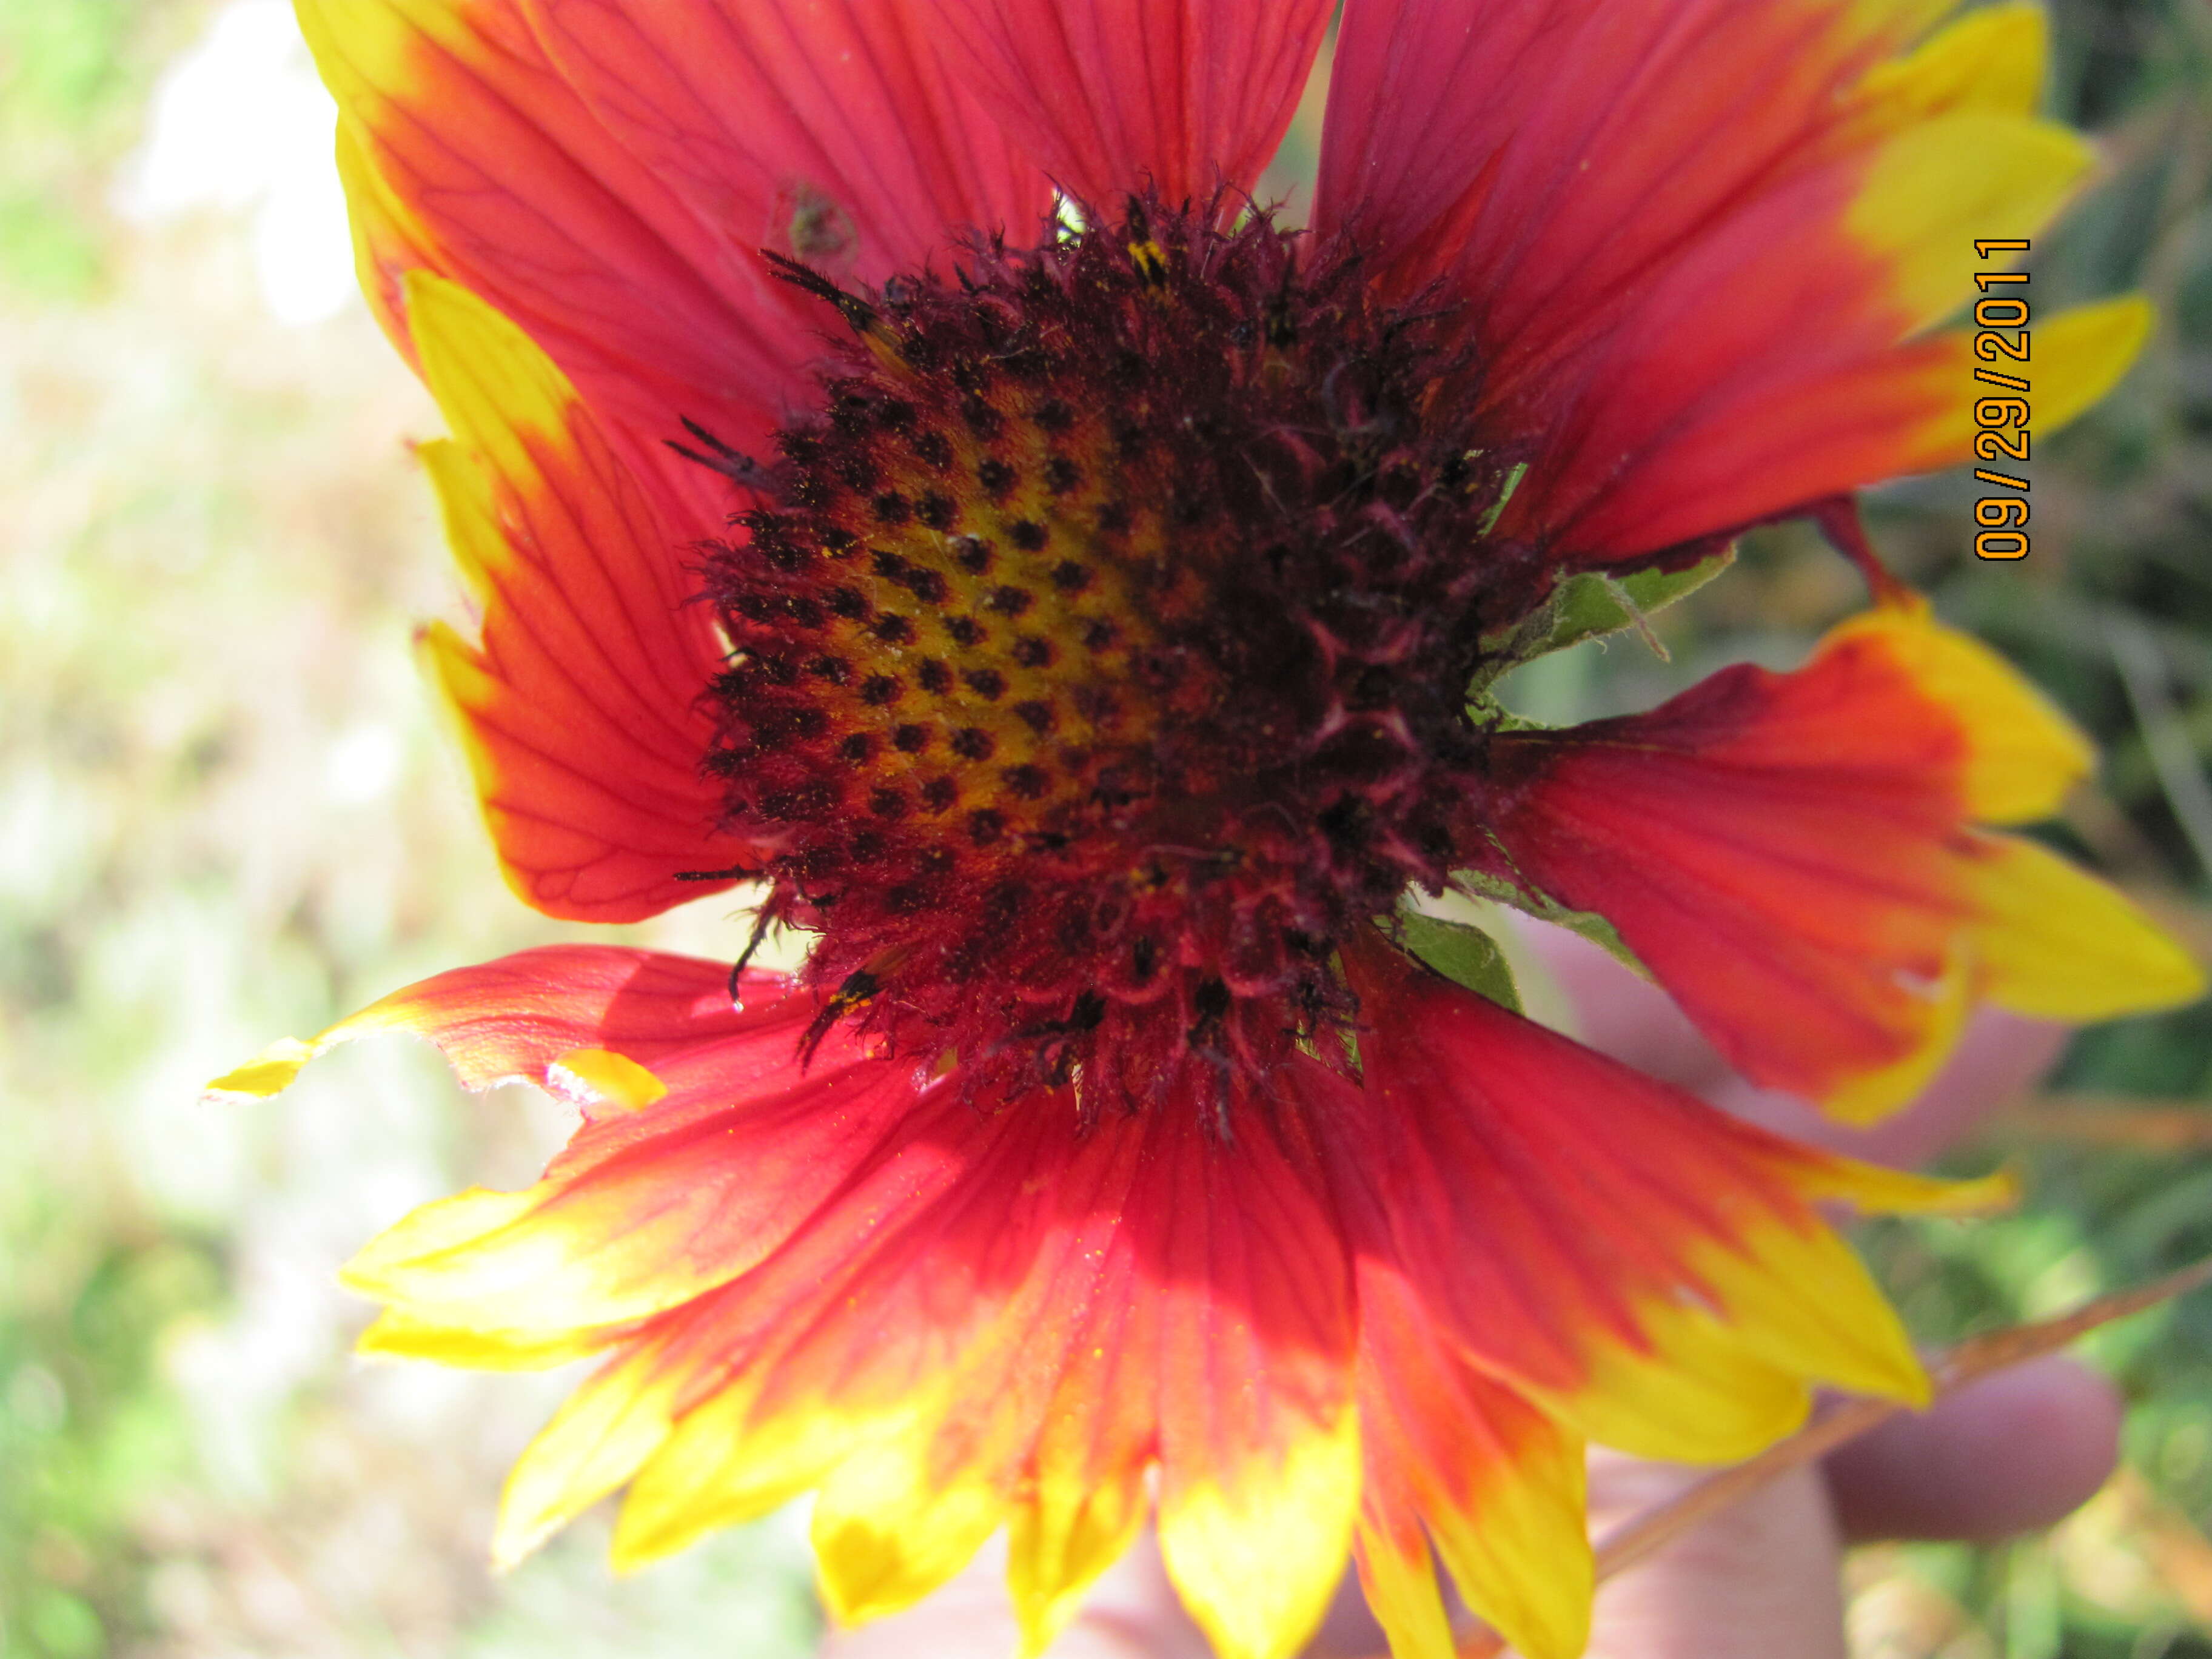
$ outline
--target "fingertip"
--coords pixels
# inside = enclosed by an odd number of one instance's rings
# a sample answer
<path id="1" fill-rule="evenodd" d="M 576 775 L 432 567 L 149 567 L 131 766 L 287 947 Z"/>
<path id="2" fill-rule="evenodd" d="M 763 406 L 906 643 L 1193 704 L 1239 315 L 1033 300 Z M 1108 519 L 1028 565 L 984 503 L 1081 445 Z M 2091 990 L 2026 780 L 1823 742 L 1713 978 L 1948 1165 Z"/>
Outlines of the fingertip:
<path id="1" fill-rule="evenodd" d="M 1948 1395 L 1925 1413 L 1893 1420 L 1831 1455 L 1826 1465 L 1839 1522 L 1848 1538 L 1992 1540 L 2051 1525 L 2086 1501 L 2104 1483 L 2117 1462 L 2122 1402 L 2112 1383 L 2072 1358 L 2054 1354 L 2001 1371 Z"/>
<path id="2" fill-rule="evenodd" d="M 1915 1167 L 1963 1139 L 1996 1109 L 2030 1091 L 2057 1062 L 2071 1035 L 2070 1028 L 2055 1022 L 2029 1018 L 1985 1006 L 1971 1017 L 1954 1053 L 1917 1100 L 1904 1111 L 1865 1132 L 1853 1154 L 1900 1167 Z"/>

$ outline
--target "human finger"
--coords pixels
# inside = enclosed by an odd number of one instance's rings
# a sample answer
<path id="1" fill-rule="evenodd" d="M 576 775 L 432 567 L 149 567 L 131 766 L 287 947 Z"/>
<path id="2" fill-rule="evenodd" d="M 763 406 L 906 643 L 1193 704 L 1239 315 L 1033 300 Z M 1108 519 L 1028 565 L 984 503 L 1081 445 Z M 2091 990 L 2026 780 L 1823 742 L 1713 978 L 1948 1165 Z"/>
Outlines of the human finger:
<path id="1" fill-rule="evenodd" d="M 1895 1419 L 1832 1455 L 1826 1465 L 1839 1522 L 1853 1540 L 1883 1538 L 1988 1540 L 2049 1526 L 2075 1509 L 2100 1487 L 2115 1464 L 2123 1403 L 2111 1382 L 2069 1357 L 2052 1354 L 1994 1374 L 1940 1400 L 1929 1413 Z"/>
<path id="2" fill-rule="evenodd" d="M 1841 1545 L 1832 1510 L 1817 1469 L 1792 1469 L 1669 1543 L 1600 1588 L 1587 1659 L 1843 1659 L 1844 1650 L 1838 1571 Z M 1668 1498 L 1699 1478 L 1699 1471 L 1600 1455 L 1591 1462 L 1591 1509 L 1601 1531 Z"/>

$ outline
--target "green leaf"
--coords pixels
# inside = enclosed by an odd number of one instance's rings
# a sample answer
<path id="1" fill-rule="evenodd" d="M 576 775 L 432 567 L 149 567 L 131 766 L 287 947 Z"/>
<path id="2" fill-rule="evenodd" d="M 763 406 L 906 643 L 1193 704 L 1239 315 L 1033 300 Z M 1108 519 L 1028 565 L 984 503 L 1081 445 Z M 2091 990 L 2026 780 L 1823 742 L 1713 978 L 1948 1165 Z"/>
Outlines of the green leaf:
<path id="1" fill-rule="evenodd" d="M 1452 981 L 1517 1012 L 1522 1008 L 1511 969 L 1498 944 L 1482 928 L 1401 908 L 1395 918 L 1400 940 L 1417 958 Z"/>
<path id="2" fill-rule="evenodd" d="M 1698 563 L 1677 572 L 1641 571 L 1618 579 L 1601 573 L 1580 574 L 1562 585 L 1553 603 L 1554 620 L 1551 633 L 1538 654 L 1631 628 L 1645 630 L 1644 618 L 1691 593 L 1727 569 L 1735 558 L 1733 546 Z"/>
<path id="3" fill-rule="evenodd" d="M 1509 472 L 1497 500 L 1486 515 L 1480 529 L 1482 535 L 1489 535 L 1522 481 L 1528 469 L 1528 462 L 1515 464 Z"/>
<path id="4" fill-rule="evenodd" d="M 1694 592 L 1728 568 L 1736 556 L 1733 545 L 1688 568 L 1669 572 L 1647 570 L 1617 578 L 1602 573 L 1583 573 L 1560 582 L 1546 605 L 1508 635 L 1484 641 L 1490 664 L 1474 687 L 1477 691 L 1516 665 L 1581 642 L 1632 628 L 1639 631 L 1657 654 L 1665 659 L 1666 650 L 1649 628 L 1645 617 Z"/>
<path id="5" fill-rule="evenodd" d="M 1509 708 L 1487 690 L 1479 690 L 1470 696 L 1467 708 L 1467 714 L 1480 728 L 1486 732 L 1552 731 L 1559 728 L 1547 722 L 1522 715 Z"/>
<path id="6" fill-rule="evenodd" d="M 1650 981 L 1655 976 L 1621 939 L 1613 924 L 1597 913 L 1569 908 L 1544 895 L 1526 890 L 1507 880 L 1476 870 L 1464 869 L 1453 872 L 1454 885 L 1569 930 L 1597 945 L 1642 977 Z"/>
<path id="7" fill-rule="evenodd" d="M 1736 558 L 1736 547 L 1732 544 L 1696 564 L 1674 571 L 1644 570 L 1617 579 L 1616 585 L 1638 612 L 1648 615 L 1662 610 L 1702 587 L 1730 568 Z"/>

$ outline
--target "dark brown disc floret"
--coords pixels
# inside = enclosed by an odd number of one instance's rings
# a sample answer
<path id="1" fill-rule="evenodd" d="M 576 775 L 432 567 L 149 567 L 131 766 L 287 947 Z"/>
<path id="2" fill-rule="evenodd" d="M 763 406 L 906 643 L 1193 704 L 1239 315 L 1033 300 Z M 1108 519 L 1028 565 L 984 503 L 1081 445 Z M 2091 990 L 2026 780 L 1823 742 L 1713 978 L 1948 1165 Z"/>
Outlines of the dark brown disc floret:
<path id="1" fill-rule="evenodd" d="M 726 781 L 728 827 L 768 848 L 769 917 L 818 933 L 808 971 L 826 991 L 825 1018 L 862 1019 L 921 1060 L 955 1054 L 961 1073 L 997 1093 L 1073 1083 L 1092 1110 L 1141 1107 L 1194 1086 L 1224 1113 L 1347 1008 L 1333 951 L 1347 930 L 1467 861 L 1454 839 L 1483 741 L 1464 704 L 1486 637 L 1529 605 L 1529 560 L 1488 537 L 1514 459 L 1480 448 L 1455 414 L 1473 367 L 1452 354 L 1448 319 L 1379 304 L 1351 257 L 1312 250 L 1259 214 L 1224 230 L 1218 212 L 1133 203 L 1123 222 L 1052 234 L 1032 251 L 972 246 L 956 278 L 914 277 L 856 296 L 797 266 L 787 272 L 841 313 L 854 339 L 823 375 L 820 411 L 785 428 L 775 463 L 754 472 L 736 538 L 710 550 L 708 586 L 733 649 L 713 690 L 721 732 L 708 764 Z"/>

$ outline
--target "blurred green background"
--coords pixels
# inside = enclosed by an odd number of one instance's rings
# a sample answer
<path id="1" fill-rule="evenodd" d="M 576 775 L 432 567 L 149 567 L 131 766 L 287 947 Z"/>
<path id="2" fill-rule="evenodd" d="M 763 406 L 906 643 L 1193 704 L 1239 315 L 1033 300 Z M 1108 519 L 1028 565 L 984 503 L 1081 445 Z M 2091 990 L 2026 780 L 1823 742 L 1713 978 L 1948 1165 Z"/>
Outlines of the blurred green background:
<path id="1" fill-rule="evenodd" d="M 467 1100 L 426 1053 L 397 1040 L 346 1050 L 261 1108 L 197 1104 L 206 1077 L 422 973 L 564 935 L 505 893 L 408 660 L 410 629 L 457 605 L 408 443 L 436 421 L 350 294 L 321 97 L 279 0 L 0 0 L 0 1656 L 797 1656 L 816 1629 L 798 1526 L 779 1519 L 618 1582 L 588 1521 L 508 1579 L 487 1575 L 483 1553 L 502 1469 L 568 1385 L 565 1376 L 483 1378 L 347 1358 L 367 1310 L 336 1290 L 337 1263 L 408 1206 L 468 1182 L 523 1182 L 563 1130 L 558 1113 L 520 1089 Z M 2212 948 L 2212 13 L 2197 0 L 2062 0 L 2053 104 L 2105 137 L 2110 180 L 2036 256 L 2038 305 L 2144 287 L 2165 319 L 2148 359 L 2100 411 L 2035 451 L 2034 554 L 2024 565 L 1976 566 L 1960 477 L 1910 482 L 1870 504 L 1875 538 L 1947 614 L 2000 643 L 2103 740 L 2109 764 L 2053 834 Z M 1987 1549 L 1911 1546 L 1863 1552 L 1851 1568 L 1856 1659 L 2212 1659 L 2212 1294 L 2112 1330 L 2093 1346 L 2134 1401 L 2122 1476 L 2055 1535 Z M 2212 1022 L 2201 1009 L 2085 1034 L 2045 1097 L 2006 1115 L 1961 1164 L 2016 1157 L 2033 1183 L 2022 1212 L 1991 1224 L 1886 1225 L 1868 1243 L 1919 1334 L 1936 1341 L 2039 1313 L 2212 1252 Z M 1738 573 L 1662 619 L 1671 663 L 1620 641 L 1555 658 L 1522 692 L 1555 718 L 1641 705 L 1737 657 L 1785 663 L 1862 597 L 1849 568 L 1789 528 L 1753 538 Z M 732 932 L 714 907 L 629 932 L 639 940 L 727 955 Z M 1285 159 L 1311 152 L 1313 99 Z"/>

